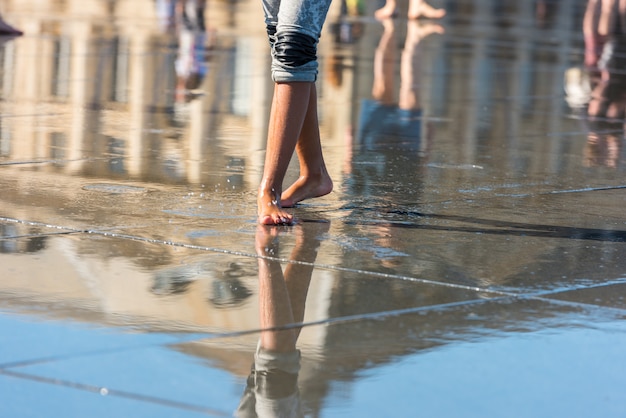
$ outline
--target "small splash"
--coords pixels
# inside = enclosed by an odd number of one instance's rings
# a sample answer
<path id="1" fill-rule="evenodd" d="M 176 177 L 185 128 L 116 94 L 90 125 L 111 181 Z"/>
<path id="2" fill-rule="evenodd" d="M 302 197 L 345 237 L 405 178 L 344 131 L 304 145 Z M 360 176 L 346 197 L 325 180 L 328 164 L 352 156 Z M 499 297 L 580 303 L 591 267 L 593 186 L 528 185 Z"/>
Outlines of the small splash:
<path id="1" fill-rule="evenodd" d="M 476 169 L 480 170 L 484 169 L 484 167 L 479 165 L 471 164 L 457 164 L 435 163 L 430 163 L 426 166 L 433 168 L 447 169 L 468 170 L 472 170 Z"/>
<path id="2" fill-rule="evenodd" d="M 121 184 L 105 183 L 98 183 L 86 185 L 82 187 L 83 190 L 100 192 L 103 193 L 117 194 L 140 193 L 146 193 L 148 190 L 142 187 L 125 185 Z"/>

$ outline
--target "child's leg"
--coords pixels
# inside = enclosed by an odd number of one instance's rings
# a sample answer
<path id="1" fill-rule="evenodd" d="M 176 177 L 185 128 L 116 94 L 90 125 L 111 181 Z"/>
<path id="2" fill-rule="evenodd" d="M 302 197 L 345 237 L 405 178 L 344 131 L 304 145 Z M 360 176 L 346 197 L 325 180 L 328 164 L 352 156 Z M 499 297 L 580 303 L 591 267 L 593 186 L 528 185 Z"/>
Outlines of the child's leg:
<path id="1" fill-rule="evenodd" d="M 332 181 L 327 171 L 322 151 L 317 113 L 317 94 L 315 84 L 311 82 L 310 89 L 308 106 L 301 132 L 296 145 L 296 150 L 299 161 L 300 173 L 299 178 L 281 195 L 281 207 L 291 207 L 303 200 L 322 196 L 331 192 L 333 187 Z"/>
<path id="2" fill-rule="evenodd" d="M 258 210 L 259 224 L 290 224 L 293 219 L 292 215 L 284 211 L 281 206 L 282 183 L 301 131 L 303 122 L 307 113 L 311 83 L 303 82 L 296 82 L 292 83 L 276 83 L 269 124 L 265 163 L 263 177 L 258 193 Z"/>
<path id="3" fill-rule="evenodd" d="M 314 92 L 318 66 L 316 52 L 319 37 L 331 0 L 291 0 L 287 2 L 264 0 L 265 20 L 272 50 L 272 78 L 276 83 L 269 127 L 264 174 L 259 188 L 258 203 L 259 222 L 263 224 L 274 224 L 291 223 L 293 218 L 281 208 L 282 183 L 296 144 L 305 171 L 316 165 L 319 166 L 321 157 L 321 145 L 319 145 L 319 129 L 317 125 L 317 110 L 310 107 L 317 104 L 316 97 L 310 95 Z M 320 193 L 310 193 L 310 181 L 301 182 L 290 189 L 288 203 L 295 204 L 294 195 L 300 200 Z"/>

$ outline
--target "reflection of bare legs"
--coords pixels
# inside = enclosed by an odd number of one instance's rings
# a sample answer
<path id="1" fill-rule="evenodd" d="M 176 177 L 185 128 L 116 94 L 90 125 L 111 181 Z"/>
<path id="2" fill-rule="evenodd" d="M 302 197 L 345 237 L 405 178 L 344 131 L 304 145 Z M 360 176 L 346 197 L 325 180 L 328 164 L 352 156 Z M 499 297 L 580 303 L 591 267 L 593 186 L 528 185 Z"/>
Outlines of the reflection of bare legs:
<path id="1" fill-rule="evenodd" d="M 391 17 L 395 14 L 396 10 L 397 4 L 395 0 L 388 0 L 384 3 L 386 4 L 381 8 L 375 11 L 375 17 L 378 19 L 386 19 Z"/>
<path id="2" fill-rule="evenodd" d="M 284 279 L 282 269 L 279 262 L 269 259 L 259 258 L 258 262 L 259 270 L 259 300 L 261 329 L 269 329 L 294 323 L 294 318 L 290 298 Z M 296 339 L 295 331 L 291 329 L 284 330 L 266 330 L 261 333 L 261 347 L 275 352 L 291 352 L 295 349 Z M 266 257 L 278 257 L 278 229 L 275 227 L 257 226 L 256 249 L 258 255 Z"/>
<path id="3" fill-rule="evenodd" d="M 386 19 L 382 21 L 384 30 L 374 56 L 374 80 L 372 90 L 372 94 L 373 98 L 383 104 L 388 105 L 392 104 L 394 99 L 393 93 L 394 89 L 394 84 L 395 58 L 397 50 L 395 39 L 395 29 L 394 22 L 390 19 Z"/>
<path id="4" fill-rule="evenodd" d="M 407 25 L 407 34 L 404 48 L 401 57 L 401 80 L 399 92 L 399 103 L 398 105 L 400 109 L 408 110 L 419 109 L 420 107 L 418 92 L 419 86 L 419 82 L 418 78 L 419 72 L 417 68 L 419 61 L 419 45 L 420 41 L 429 35 L 435 33 L 444 33 L 443 27 L 437 24 L 420 24 L 415 21 L 409 21 Z"/>
<path id="5" fill-rule="evenodd" d="M 303 322 L 307 294 L 317 253 L 320 243 L 317 235 L 328 230 L 329 223 L 309 223 L 295 226 L 296 242 L 289 259 L 293 261 L 302 261 L 306 264 L 290 263 L 285 267 L 284 276 L 279 261 L 266 258 L 259 258 L 259 299 L 261 328 L 266 330 L 261 333 L 261 347 L 266 350 L 278 352 L 293 352 L 301 328 L 282 330 L 275 329 L 286 325 Z M 258 255 L 262 257 L 278 257 L 278 250 L 279 228 L 271 226 L 258 226 L 256 236 L 256 250 Z"/>
<path id="6" fill-rule="evenodd" d="M 436 9 L 426 3 L 422 0 L 409 0 L 409 7 L 407 17 L 411 19 L 425 18 L 436 19 L 444 17 L 446 13 L 444 9 Z M 383 7 L 375 11 L 375 17 L 380 20 L 392 17 L 396 13 L 397 5 L 396 0 L 387 0 Z"/>
<path id="7" fill-rule="evenodd" d="M 410 0 L 409 4 L 408 17 L 410 19 L 417 19 L 422 17 L 426 18 L 435 19 L 443 18 L 446 13 L 444 9 L 436 9 L 421 0 Z"/>

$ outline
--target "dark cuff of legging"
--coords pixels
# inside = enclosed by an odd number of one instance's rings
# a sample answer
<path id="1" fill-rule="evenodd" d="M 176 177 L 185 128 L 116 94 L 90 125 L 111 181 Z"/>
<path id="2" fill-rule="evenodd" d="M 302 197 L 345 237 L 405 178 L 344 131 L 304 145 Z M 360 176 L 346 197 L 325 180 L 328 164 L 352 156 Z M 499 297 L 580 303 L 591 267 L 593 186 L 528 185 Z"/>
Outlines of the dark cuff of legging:
<path id="1" fill-rule="evenodd" d="M 268 37 L 270 45 L 273 49 L 276 39 L 276 29 L 277 29 L 275 25 L 266 25 L 266 30 Z"/>
<path id="2" fill-rule="evenodd" d="M 317 40 L 309 35 L 293 32 L 281 33 L 275 36 L 274 53 L 275 58 L 282 64 L 291 67 L 299 67 L 317 59 L 316 52 Z"/>

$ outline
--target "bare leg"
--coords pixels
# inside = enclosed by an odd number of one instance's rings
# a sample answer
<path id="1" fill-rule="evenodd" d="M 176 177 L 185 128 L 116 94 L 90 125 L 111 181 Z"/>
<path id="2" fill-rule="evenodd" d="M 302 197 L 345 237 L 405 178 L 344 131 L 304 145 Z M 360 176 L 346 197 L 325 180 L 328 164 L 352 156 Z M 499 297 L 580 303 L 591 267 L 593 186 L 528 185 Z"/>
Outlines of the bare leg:
<path id="1" fill-rule="evenodd" d="M 258 208 L 258 223 L 269 225 L 292 224 L 293 216 L 282 209 L 280 198 L 282 191 L 282 183 L 297 142 L 300 136 L 308 108 L 312 83 L 304 82 L 295 82 L 291 83 L 276 83 L 274 93 L 270 117 L 265 163 L 263 177 L 259 187 L 257 200 Z"/>
<path id="2" fill-rule="evenodd" d="M 444 17 L 447 12 L 443 9 L 436 9 L 426 3 L 422 0 L 410 0 L 408 12 L 408 18 L 411 19 L 425 18 L 434 19 L 438 19 Z"/>
<path id="3" fill-rule="evenodd" d="M 381 8 L 375 11 L 375 18 L 381 20 L 393 17 L 396 11 L 397 3 L 396 5 L 396 0 L 387 0 L 384 6 Z"/>
<path id="4" fill-rule="evenodd" d="M 296 145 L 296 151 L 298 156 L 300 169 L 300 176 L 281 196 L 281 207 L 292 207 L 297 203 L 303 200 L 322 196 L 331 192 L 333 188 L 333 183 L 327 171 L 323 157 L 319 129 L 319 124 L 317 114 L 317 95 L 316 88 L 314 83 L 310 83 L 310 88 L 307 112 L 305 116 L 301 132 Z"/>

